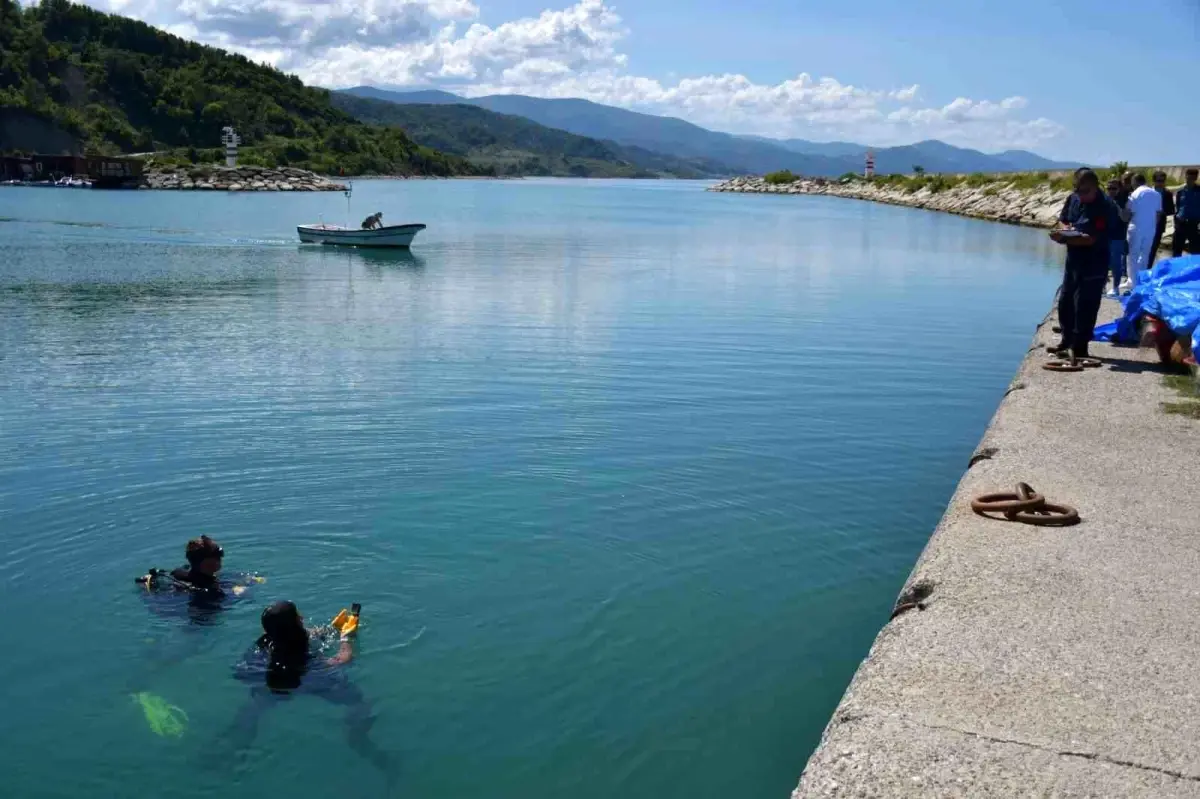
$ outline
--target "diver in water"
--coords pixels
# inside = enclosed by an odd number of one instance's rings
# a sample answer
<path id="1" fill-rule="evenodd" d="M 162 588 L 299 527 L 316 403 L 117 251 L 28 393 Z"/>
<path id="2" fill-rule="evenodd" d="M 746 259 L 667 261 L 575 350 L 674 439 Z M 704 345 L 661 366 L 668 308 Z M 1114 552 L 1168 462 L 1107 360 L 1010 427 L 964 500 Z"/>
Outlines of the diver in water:
<path id="1" fill-rule="evenodd" d="M 224 549 L 210 537 L 204 535 L 188 542 L 185 551 L 187 565 L 169 571 L 153 568 L 135 580 L 145 590 L 141 592 L 148 607 L 155 616 L 174 621 L 184 621 L 184 633 L 197 633 L 202 628 L 216 624 L 219 614 L 232 603 L 241 599 L 250 586 L 265 582 L 265 578 L 252 574 L 221 575 L 224 555 Z M 203 644 L 202 636 L 189 635 L 168 654 L 160 653 L 153 659 L 159 669 L 187 658 Z"/>
<path id="2" fill-rule="evenodd" d="M 176 665 L 200 651 L 211 637 L 202 634 L 205 628 L 215 625 L 221 612 L 244 595 L 249 587 L 266 579 L 252 574 L 221 575 L 224 556 L 224 549 L 207 535 L 188 541 L 185 550 L 187 565 L 171 570 L 152 569 L 136 579 L 149 609 L 156 617 L 181 623 L 182 636 L 167 643 L 162 642 L 147 653 L 142 666 L 130 674 L 126 689 L 142 707 L 149 725 L 156 734 L 180 735 L 186 726 L 186 712 L 146 690 L 161 672 Z"/>
<path id="3" fill-rule="evenodd" d="M 346 709 L 346 732 L 350 746 L 383 773 L 388 784 L 392 784 L 395 774 L 394 759 L 371 740 L 369 733 L 374 721 L 371 705 L 359 688 L 349 681 L 344 668 L 353 658 L 352 637 L 357 630 L 358 606 L 348 613 L 344 610 L 328 627 L 307 629 L 296 606 L 291 601 L 278 601 L 266 608 L 261 617 L 264 632 L 234 669 L 234 678 L 251 685 L 250 699 L 234 720 L 228 739 L 238 751 L 244 751 L 255 738 L 260 716 L 271 703 L 302 694 L 311 694 Z M 337 634 L 337 653 L 327 657 L 322 651 L 323 645 L 333 640 Z"/>
<path id="4" fill-rule="evenodd" d="M 235 574 L 222 579 L 219 575 L 223 566 L 224 550 L 218 543 L 205 534 L 188 542 L 185 551 L 187 565 L 169 571 L 150 569 L 148 573 L 138 578 L 136 582 L 145 587 L 148 594 L 187 594 L 188 600 L 189 620 L 201 624 L 213 621 L 212 617 L 224 606 L 225 600 L 242 596 L 251 585 L 264 582 L 264 578 L 251 574 Z"/>

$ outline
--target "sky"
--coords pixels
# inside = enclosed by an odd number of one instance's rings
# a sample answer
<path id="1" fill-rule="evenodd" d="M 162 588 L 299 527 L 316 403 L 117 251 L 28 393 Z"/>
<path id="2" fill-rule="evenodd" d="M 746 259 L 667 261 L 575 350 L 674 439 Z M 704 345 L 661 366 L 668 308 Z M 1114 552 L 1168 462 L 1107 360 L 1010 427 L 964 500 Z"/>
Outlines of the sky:
<path id="1" fill-rule="evenodd" d="M 599 0 L 89 0 L 89 5 L 144 20 L 190 39 L 234 50 L 331 89 L 360 85 L 442 89 L 469 96 L 514 92 L 543 97 L 579 97 L 648 113 L 675 116 L 718 131 L 886 146 L 934 138 L 991 152 L 1014 148 L 1090 163 L 1180 164 L 1200 161 L 1200 0 Z"/>

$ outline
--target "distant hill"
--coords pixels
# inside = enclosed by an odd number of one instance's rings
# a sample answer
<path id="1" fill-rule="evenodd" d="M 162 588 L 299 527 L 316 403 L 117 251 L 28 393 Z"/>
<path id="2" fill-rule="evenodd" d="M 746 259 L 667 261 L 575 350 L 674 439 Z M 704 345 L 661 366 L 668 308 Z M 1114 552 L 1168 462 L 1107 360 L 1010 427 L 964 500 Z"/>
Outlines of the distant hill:
<path id="1" fill-rule="evenodd" d="M 410 104 L 433 105 L 443 105 L 470 104 L 466 99 L 455 94 L 439 90 L 420 90 L 398 93 L 366 86 L 341 91 L 338 93 L 347 94 L 392 102 L 400 102 Z M 405 99 L 401 100 L 393 99 L 393 95 L 402 94 Z"/>
<path id="2" fill-rule="evenodd" d="M 1025 150 L 1009 150 L 994 154 L 991 157 L 1000 159 L 1006 163 L 1010 164 L 1012 169 L 1021 171 L 1040 170 L 1071 169 L 1081 166 L 1081 162 L 1075 162 L 1055 161 Z"/>
<path id="3" fill-rule="evenodd" d="M 712 163 L 726 165 L 728 172 L 766 172 L 784 169 L 815 175 L 837 175 L 848 170 L 847 162 L 823 157 L 802 155 L 779 145 L 741 138 L 729 134 L 710 131 L 683 120 L 635 112 L 578 99 L 546 99 L 517 95 L 496 95 L 474 98 L 462 98 L 443 92 L 434 92 L 438 99 L 430 100 L 430 92 L 399 92 L 369 87 L 356 87 L 345 91 L 351 94 L 404 104 L 453 101 L 477 106 L 500 113 L 521 116 L 545 126 L 581 135 L 689 159 L 699 159 Z"/>
<path id="4" fill-rule="evenodd" d="M 98 151 L 105 154 L 175 150 L 180 159 L 214 161 L 223 158 L 220 139 L 223 126 L 234 126 L 243 139 L 242 162 L 268 166 L 291 165 L 323 172 L 450 175 L 483 172 L 465 159 L 415 144 L 401 129 L 366 125 L 332 106 L 327 90 L 307 87 L 297 78 L 221 50 L 196 44 L 132 19 L 106 14 L 62 0 L 50 0 L 25 8 L 9 0 L 0 0 L 0 150 Z"/>
<path id="5" fill-rule="evenodd" d="M 850 142 L 817 142 L 798 138 L 782 139 L 773 139 L 768 137 L 749 135 L 744 135 L 739 137 L 784 147 L 797 153 L 838 158 L 852 157 L 857 159 L 861 162 L 867 150 L 872 149 L 867 146 Z"/>
<path id="6" fill-rule="evenodd" d="M 439 150 L 462 156 L 501 175 L 543 175 L 589 177 L 656 177 L 663 175 L 690 178 L 729 173 L 703 163 L 696 163 L 546 127 L 523 117 L 499 113 L 463 103 L 454 95 L 433 91 L 412 93 L 417 97 L 430 100 L 432 104 L 403 104 L 335 91 L 332 104 L 361 121 L 373 124 L 398 126 L 416 141 Z"/>
<path id="7" fill-rule="evenodd" d="M 405 92 L 358 86 L 347 93 L 402 103 L 466 103 L 502 113 L 525 117 L 548 127 L 682 157 L 707 160 L 739 172 L 763 173 L 783 169 L 807 175 L 830 176 L 862 171 L 867 150 L 874 149 L 877 173 L 910 173 L 915 165 L 929 172 L 987 172 L 1066 169 L 1078 164 L 1050 160 L 1027 151 L 1015 150 L 992 154 L 931 140 L 903 146 L 875 148 L 851 142 L 817 142 L 801 139 L 780 140 L 757 136 L 741 136 L 711 131 L 677 118 L 656 116 L 577 99 L 547 99 L 518 95 L 494 95 L 469 99 L 439 90 Z"/>
<path id="8" fill-rule="evenodd" d="M 877 172 L 881 174 L 908 173 L 918 164 L 928 172 L 952 172 L 957 173 L 1049 170 L 1075 168 L 1078 163 L 1053 161 L 1028 151 L 1014 150 L 991 154 L 972 149 L 953 146 L 937 140 L 928 140 L 909 145 L 893 147 L 875 147 L 847 142 L 814 142 L 801 139 L 774 140 L 761 137 L 748 137 L 758 141 L 773 142 L 800 153 L 848 158 L 857 164 L 856 171 L 861 170 L 866 154 L 869 150 L 874 152 Z"/>

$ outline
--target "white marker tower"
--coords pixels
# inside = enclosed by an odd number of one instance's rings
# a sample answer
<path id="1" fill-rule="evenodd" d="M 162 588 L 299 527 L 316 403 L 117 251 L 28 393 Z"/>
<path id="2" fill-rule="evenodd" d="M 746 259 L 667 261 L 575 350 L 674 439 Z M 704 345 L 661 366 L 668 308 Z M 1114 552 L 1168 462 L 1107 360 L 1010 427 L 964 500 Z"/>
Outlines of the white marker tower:
<path id="1" fill-rule="evenodd" d="M 223 130 L 221 141 L 225 148 L 226 166 L 231 168 L 237 166 L 237 153 L 240 142 L 240 137 L 235 131 L 233 127 L 224 127 Z"/>
<path id="2" fill-rule="evenodd" d="M 864 177 L 869 179 L 874 177 L 875 173 L 875 163 L 873 151 L 868 151 L 865 162 Z"/>

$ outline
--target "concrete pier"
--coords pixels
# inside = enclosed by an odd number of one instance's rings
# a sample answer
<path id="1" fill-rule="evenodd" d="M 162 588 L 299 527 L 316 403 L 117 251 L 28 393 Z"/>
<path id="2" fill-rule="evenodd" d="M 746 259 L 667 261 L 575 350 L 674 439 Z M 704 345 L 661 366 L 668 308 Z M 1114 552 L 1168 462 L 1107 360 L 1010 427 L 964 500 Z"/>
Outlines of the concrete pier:
<path id="1" fill-rule="evenodd" d="M 933 586 L 923 609 L 905 612 L 886 624 L 854 678 L 793 793 L 793 799 L 820 797 L 1200 797 L 1200 478 L 1200 421 L 1162 412 L 1160 403 L 1180 398 L 1163 383 L 1154 351 L 1095 344 L 1091 353 L 1104 359 L 1103 368 L 1063 374 L 1044 371 L 1045 346 L 1059 339 L 1046 320 L 906 587 Z M 1083 522 L 1075 527 L 1043 528 L 983 518 L 971 512 L 970 499 L 981 493 L 1010 490 L 1023 480 L 1053 501 L 1078 507 Z M 1101 316 L 1116 317 L 1117 305 L 1107 300 Z"/>

